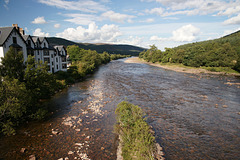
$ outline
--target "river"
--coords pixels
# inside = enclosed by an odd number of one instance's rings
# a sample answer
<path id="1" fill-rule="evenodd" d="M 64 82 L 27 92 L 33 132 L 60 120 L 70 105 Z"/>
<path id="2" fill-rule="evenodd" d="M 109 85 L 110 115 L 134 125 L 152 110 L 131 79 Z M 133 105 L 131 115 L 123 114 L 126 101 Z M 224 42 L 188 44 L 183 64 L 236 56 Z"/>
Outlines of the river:
<path id="1" fill-rule="evenodd" d="M 152 126 L 156 133 L 156 140 L 163 148 L 167 160 L 194 159 L 192 160 L 200 159 L 209 160 L 213 159 L 236 160 L 240 158 L 240 86 L 231 84 L 240 83 L 240 79 L 232 76 L 208 75 L 200 75 L 181 73 L 171 71 L 141 63 L 124 63 L 125 59 L 113 61 L 106 65 L 100 67 L 96 73 L 83 82 L 79 82 L 57 94 L 45 104 L 57 109 L 52 118 L 43 122 L 34 122 L 28 123 L 20 128 L 15 136 L 3 137 L 0 138 L 0 159 L 8 160 L 15 159 L 29 159 L 29 155 L 34 155 L 39 159 L 58 159 L 62 158 L 77 159 L 90 159 L 97 160 L 116 159 L 117 137 L 114 133 L 115 116 L 114 112 L 118 103 L 125 100 L 141 107 L 146 114 L 147 122 Z"/>

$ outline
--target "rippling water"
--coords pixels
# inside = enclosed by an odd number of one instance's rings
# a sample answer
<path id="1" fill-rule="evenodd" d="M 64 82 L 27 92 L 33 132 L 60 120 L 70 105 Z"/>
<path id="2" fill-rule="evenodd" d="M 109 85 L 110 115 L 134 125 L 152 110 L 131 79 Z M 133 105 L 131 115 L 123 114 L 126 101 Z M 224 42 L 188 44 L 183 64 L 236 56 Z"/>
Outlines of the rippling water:
<path id="1" fill-rule="evenodd" d="M 133 63 L 124 63 L 124 60 L 118 60 L 101 67 L 94 75 L 83 82 L 78 83 L 58 94 L 54 97 L 46 104 L 58 109 L 53 118 L 48 121 L 39 123 L 30 123 L 20 129 L 17 135 L 0 139 L 0 159 L 25 159 L 30 155 L 34 154 L 38 159 L 57 159 L 67 157 L 71 159 L 83 157 L 93 159 L 116 159 L 116 149 L 117 145 L 116 136 L 113 132 L 113 126 L 115 122 L 115 117 L 114 112 L 117 104 L 126 99 L 130 102 L 141 107 L 146 114 L 148 123 L 153 126 L 156 133 L 156 139 L 163 147 L 166 155 L 166 159 L 174 160 L 179 159 L 239 159 L 240 155 L 240 113 L 240 87 L 236 85 L 230 85 L 230 83 L 240 83 L 240 79 L 233 77 L 210 75 L 199 75 L 179 73 L 162 69 L 145 64 Z M 26 148 L 25 154 L 20 152 L 21 148 Z"/>

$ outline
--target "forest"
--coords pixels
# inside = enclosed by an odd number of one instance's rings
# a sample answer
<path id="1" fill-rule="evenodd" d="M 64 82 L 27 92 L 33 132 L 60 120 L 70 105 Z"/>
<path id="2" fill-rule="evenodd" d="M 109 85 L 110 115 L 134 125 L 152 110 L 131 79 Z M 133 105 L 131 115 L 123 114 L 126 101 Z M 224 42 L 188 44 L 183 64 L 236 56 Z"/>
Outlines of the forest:
<path id="1" fill-rule="evenodd" d="M 85 78 L 87 74 L 92 73 L 102 64 L 105 64 L 114 59 L 128 57 L 125 55 L 111 55 L 106 52 L 100 54 L 95 51 L 81 49 L 75 45 L 73 46 L 68 46 L 67 49 L 69 56 L 72 61 L 72 65 L 68 68 L 67 72 L 60 71 L 53 74 L 48 72 L 48 68 L 46 63 L 36 62 L 33 56 L 28 56 L 26 64 L 24 61 L 22 51 L 18 52 L 13 48 L 11 47 L 2 60 L 0 66 L 0 134 L 10 135 L 15 134 L 17 125 L 18 126 L 29 121 L 38 120 L 43 120 L 48 117 L 54 112 L 54 108 L 50 108 L 49 106 L 43 105 L 43 101 L 50 98 L 57 92 L 69 85 L 79 81 Z"/>
<path id="2" fill-rule="evenodd" d="M 197 67 L 207 67 L 212 71 L 216 71 L 216 67 L 229 68 L 234 70 L 240 72 L 240 31 L 239 31 L 232 34 L 218 39 L 200 42 L 193 43 L 179 46 L 174 48 L 165 48 L 165 52 L 160 50 L 154 45 L 150 46 L 151 47 L 149 50 L 141 52 L 139 55 L 139 57 L 149 62 L 156 63 L 154 62 L 167 63 L 178 63 L 182 64 L 186 66 Z"/>

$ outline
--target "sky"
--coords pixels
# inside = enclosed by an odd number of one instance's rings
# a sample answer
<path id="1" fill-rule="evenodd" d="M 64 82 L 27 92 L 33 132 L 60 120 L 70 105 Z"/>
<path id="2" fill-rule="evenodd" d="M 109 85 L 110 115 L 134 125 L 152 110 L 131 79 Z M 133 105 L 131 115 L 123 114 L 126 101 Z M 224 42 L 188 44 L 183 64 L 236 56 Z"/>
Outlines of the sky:
<path id="1" fill-rule="evenodd" d="M 219 38 L 230 33 L 240 30 L 240 0 L 0 0 L 0 27 L 5 27 L 17 24 L 24 29 L 26 34 L 37 36 L 56 37 L 60 37 L 77 42 L 92 43 L 100 43 L 129 44 L 147 48 L 151 45 L 155 45 L 163 51 L 165 47 L 170 48 L 178 46 L 183 44 Z"/>

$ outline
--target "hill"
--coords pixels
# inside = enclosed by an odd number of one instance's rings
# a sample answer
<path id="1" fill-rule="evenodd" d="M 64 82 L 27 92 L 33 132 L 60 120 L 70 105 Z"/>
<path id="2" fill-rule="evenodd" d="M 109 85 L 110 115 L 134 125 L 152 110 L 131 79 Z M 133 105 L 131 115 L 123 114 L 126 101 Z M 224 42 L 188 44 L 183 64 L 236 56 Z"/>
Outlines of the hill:
<path id="1" fill-rule="evenodd" d="M 229 42 L 234 49 L 240 54 L 240 30 L 236 32 L 230 34 L 217 39 L 209 40 L 200 42 L 185 44 L 186 45 L 181 45 L 177 47 L 173 48 L 176 49 L 184 49 L 195 46 L 204 46 L 208 44 L 218 43 L 219 44 L 223 44 Z"/>
<path id="2" fill-rule="evenodd" d="M 205 67 L 212 71 L 221 69 L 222 70 L 228 70 L 232 69 L 240 72 L 240 31 L 238 31 L 223 37 L 217 39 L 187 44 L 183 45 L 173 48 L 168 48 L 163 52 L 159 50 L 153 45 L 148 51 L 140 53 L 139 57 L 144 59 L 147 61 L 151 62 L 174 63 L 178 63 L 182 64 L 186 66 L 197 67 Z"/>
<path id="3" fill-rule="evenodd" d="M 49 37 L 47 38 L 51 46 L 52 45 L 62 45 L 66 46 L 71 45 L 77 45 L 81 48 L 88 50 L 88 49 L 92 50 L 96 50 L 98 53 L 102 53 L 105 51 L 111 54 L 118 54 L 127 55 L 138 56 L 140 52 L 141 52 L 147 49 L 139 47 L 136 46 L 128 45 L 121 45 L 109 44 L 99 43 L 95 44 L 89 43 L 78 43 L 61 38 L 53 37 Z"/>

